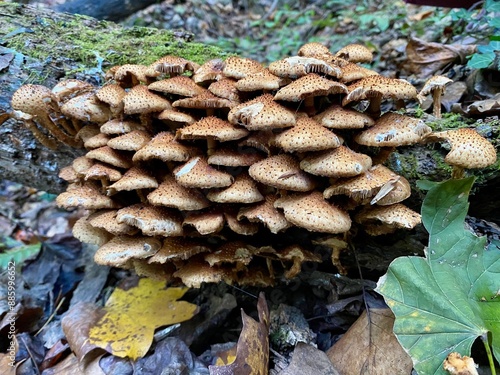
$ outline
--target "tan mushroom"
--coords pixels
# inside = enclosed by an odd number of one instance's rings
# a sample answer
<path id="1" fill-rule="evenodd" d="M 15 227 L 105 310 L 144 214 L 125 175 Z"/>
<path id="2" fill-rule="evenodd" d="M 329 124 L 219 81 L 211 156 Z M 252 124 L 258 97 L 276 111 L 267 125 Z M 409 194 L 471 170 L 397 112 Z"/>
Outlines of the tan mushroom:
<path id="1" fill-rule="evenodd" d="M 205 159 L 201 157 L 193 157 L 184 164 L 178 167 L 173 171 L 176 181 L 182 186 L 190 188 L 217 188 L 226 187 L 232 184 L 234 180 L 233 176 L 227 173 L 218 170 L 209 165 Z"/>
<path id="2" fill-rule="evenodd" d="M 402 204 L 398 203 L 393 205 L 383 206 L 368 206 L 363 208 L 355 217 L 355 221 L 360 224 L 362 224 L 362 228 L 369 234 L 373 236 L 392 233 L 399 228 L 411 229 L 421 222 L 421 216 L 417 213 Z"/>
<path id="3" fill-rule="evenodd" d="M 108 146 L 104 146 L 99 148 L 91 150 L 85 156 L 90 159 L 94 159 L 114 166 L 120 168 L 129 168 L 132 166 L 131 159 L 129 156 L 117 150 L 115 150 Z"/>
<path id="4" fill-rule="evenodd" d="M 201 210 L 209 206 L 210 202 L 205 197 L 199 190 L 186 188 L 176 182 L 173 176 L 167 175 L 157 189 L 148 194 L 147 198 L 150 203 L 156 206 L 163 206 L 176 208 L 183 211 Z"/>
<path id="5" fill-rule="evenodd" d="M 148 132 L 141 130 L 135 130 L 120 136 L 111 139 L 107 142 L 107 146 L 111 147 L 113 149 L 117 150 L 132 151 L 136 151 L 140 149 L 146 145 L 151 140 L 151 136 Z"/>
<path id="6" fill-rule="evenodd" d="M 153 256 L 161 247 L 161 241 L 153 237 L 133 236 L 116 236 L 98 249 L 94 256 L 94 260 L 97 264 L 109 266 L 121 267 L 125 266 L 128 261 L 132 259 L 144 259 Z"/>
<path id="7" fill-rule="evenodd" d="M 252 222 L 263 223 L 271 232 L 275 234 L 290 227 L 291 225 L 285 218 L 285 216 L 278 210 L 274 206 L 274 202 L 278 199 L 278 195 L 267 195 L 264 201 L 261 202 L 248 207 L 242 207 L 238 213 L 237 218 L 239 220 L 245 218 Z"/>
<path id="8" fill-rule="evenodd" d="M 111 114 L 114 118 L 120 118 L 123 116 L 123 112 L 124 106 L 123 99 L 126 95 L 126 91 L 122 87 L 117 84 L 108 84 L 96 91 L 96 97 L 101 101 L 109 105 Z"/>
<path id="9" fill-rule="evenodd" d="M 292 81 L 287 78 L 279 77 L 271 73 L 268 68 L 264 70 L 254 73 L 248 75 L 244 78 L 237 81 L 235 85 L 238 90 L 243 92 L 260 91 L 260 90 L 267 91 L 277 90 L 281 87 L 288 84 Z"/>
<path id="10" fill-rule="evenodd" d="M 241 203 L 248 204 L 258 202 L 264 199 L 258 188 L 256 182 L 245 172 L 237 175 L 232 185 L 227 188 L 209 191 L 206 196 L 210 201 L 218 203 Z"/>
<path id="11" fill-rule="evenodd" d="M 231 78 L 223 78 L 210 84 L 208 90 L 213 94 L 217 96 L 222 98 L 227 99 L 238 104 L 241 100 L 240 91 L 237 89 L 236 84 L 237 81 Z"/>
<path id="12" fill-rule="evenodd" d="M 116 214 L 116 219 L 118 223 L 124 223 L 139 228 L 145 236 L 162 236 L 169 237 L 171 236 L 183 236 L 182 222 L 182 218 L 179 212 L 169 208 L 153 206 L 141 203 L 139 204 L 135 204 L 118 210 Z"/>
<path id="13" fill-rule="evenodd" d="M 219 267 L 211 267 L 209 264 L 202 260 L 196 259 L 192 259 L 175 272 L 173 275 L 181 280 L 183 284 L 190 288 L 200 288 L 203 283 L 220 283 L 222 280 L 229 281 L 228 278 L 232 279 L 231 273 L 224 269 Z"/>
<path id="14" fill-rule="evenodd" d="M 186 260 L 197 254 L 207 252 L 212 249 L 204 243 L 181 237 L 170 237 L 164 239 L 162 246 L 158 252 L 148 259 L 148 263 L 155 263 L 164 264 L 167 262 L 175 260 Z"/>
<path id="15" fill-rule="evenodd" d="M 101 133 L 109 135 L 122 134 L 128 133 L 135 130 L 145 130 L 144 126 L 138 122 L 131 120 L 112 119 L 101 125 L 100 129 Z"/>
<path id="16" fill-rule="evenodd" d="M 303 45 L 299 48 L 298 52 L 298 56 L 304 56 L 308 57 L 309 56 L 326 55 L 330 54 L 329 48 L 320 43 L 316 42 L 311 42 Z"/>
<path id="17" fill-rule="evenodd" d="M 238 79 L 244 78 L 248 75 L 254 73 L 264 70 L 263 65 L 256 61 L 248 58 L 241 57 L 235 56 L 231 56 L 225 60 L 223 71 L 223 76 Z"/>
<path id="18" fill-rule="evenodd" d="M 154 189 L 158 187 L 158 184 L 156 180 L 151 174 L 150 172 L 142 168 L 136 167 L 132 167 L 117 181 L 113 184 L 107 187 L 107 195 L 113 195 L 120 191 L 137 191 L 141 200 L 141 201 L 145 201 L 142 192 L 143 189 Z"/>
<path id="19" fill-rule="evenodd" d="M 204 211 L 198 211 L 188 212 L 185 217 L 183 222 L 183 226 L 191 226 L 195 228 L 197 232 L 201 235 L 206 235 L 216 233 L 222 230 L 225 224 L 225 220 L 223 212 L 219 209 L 212 208 Z"/>
<path id="20" fill-rule="evenodd" d="M 192 77 L 193 81 L 198 84 L 203 84 L 217 80 L 222 77 L 222 70 L 224 66 L 224 61 L 221 59 L 213 59 L 206 62 L 199 67 L 194 73 Z"/>
<path id="21" fill-rule="evenodd" d="M 155 80 L 153 79 L 161 74 L 147 66 L 138 64 L 124 64 L 124 65 L 116 67 L 112 72 L 111 68 L 107 75 L 112 77 L 120 86 L 127 88 L 134 87 L 143 83 L 147 84 Z"/>
<path id="22" fill-rule="evenodd" d="M 444 76 L 437 75 L 428 79 L 419 93 L 418 93 L 417 97 L 421 105 L 425 99 L 425 95 L 432 94 L 433 102 L 433 115 L 437 118 L 441 118 L 441 96 L 443 95 L 446 85 L 452 82 L 452 80 Z"/>
<path id="23" fill-rule="evenodd" d="M 338 78 L 341 76 L 341 70 L 338 66 L 330 64 L 324 60 L 313 57 L 297 56 L 293 56 L 277 61 L 271 63 L 268 68 L 271 73 L 282 78 L 292 78 L 294 79 L 302 77 L 311 73 L 323 74 Z"/>
<path id="24" fill-rule="evenodd" d="M 349 44 L 338 51 L 334 56 L 345 59 L 350 62 L 355 63 L 369 63 L 373 60 L 373 55 L 371 51 L 366 47 L 362 45 L 358 44 Z"/>
<path id="25" fill-rule="evenodd" d="M 95 227 L 91 225 L 88 219 L 88 216 L 84 216 L 76 221 L 72 229 L 73 236 L 80 241 L 86 243 L 94 245 L 101 246 L 110 240 L 113 236 L 105 230 L 100 228 Z"/>
<path id="26" fill-rule="evenodd" d="M 155 71 L 160 73 L 167 74 L 171 77 L 181 74 L 185 72 L 191 72 L 196 71 L 200 66 L 196 63 L 178 56 L 168 55 L 161 58 L 150 64 L 149 68 Z"/>
<path id="27" fill-rule="evenodd" d="M 328 128 L 335 129 L 361 129 L 365 127 L 369 127 L 375 124 L 375 121 L 369 116 L 363 113 L 353 110 L 344 108 L 338 105 L 333 105 L 313 117 L 315 121 Z"/>
<path id="28" fill-rule="evenodd" d="M 84 185 L 75 187 L 62 193 L 57 196 L 56 201 L 57 206 L 65 209 L 79 207 L 92 210 L 104 208 L 116 208 L 120 206 L 109 197 L 104 195 L 96 188 L 90 185 Z"/>
<path id="29" fill-rule="evenodd" d="M 59 105 L 63 104 L 68 100 L 74 97 L 94 90 L 95 89 L 93 85 L 87 82 L 81 80 L 75 79 L 66 79 L 57 83 L 51 90 L 55 97 Z"/>
<path id="30" fill-rule="evenodd" d="M 148 114 L 154 112 L 159 112 L 172 107 L 170 101 L 152 92 L 144 85 L 137 85 L 129 90 L 123 99 L 124 107 L 124 113 L 128 115 L 135 114 Z"/>
<path id="31" fill-rule="evenodd" d="M 135 162 L 145 161 L 153 159 L 158 159 L 166 162 L 175 161 L 179 162 L 186 161 L 190 158 L 200 153 L 200 151 L 196 148 L 179 143 L 171 132 L 160 132 L 145 145 L 134 154 L 132 160 Z"/>
<path id="32" fill-rule="evenodd" d="M 156 81 L 148 85 L 148 89 L 153 91 L 157 91 L 166 94 L 176 95 L 188 97 L 192 97 L 203 93 L 207 90 L 200 86 L 195 83 L 190 77 L 184 76 L 177 76 L 170 78 Z"/>
<path id="33" fill-rule="evenodd" d="M 95 212 L 88 216 L 88 222 L 92 227 L 101 229 L 112 234 L 116 236 L 123 235 L 135 235 L 138 231 L 138 229 L 123 223 L 118 223 L 116 218 L 117 210 L 100 210 Z"/>

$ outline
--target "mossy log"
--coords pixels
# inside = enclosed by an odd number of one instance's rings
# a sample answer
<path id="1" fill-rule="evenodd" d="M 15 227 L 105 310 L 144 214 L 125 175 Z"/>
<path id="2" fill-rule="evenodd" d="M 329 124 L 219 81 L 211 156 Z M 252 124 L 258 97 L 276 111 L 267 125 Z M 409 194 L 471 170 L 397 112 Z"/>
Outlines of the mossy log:
<path id="1" fill-rule="evenodd" d="M 55 152 L 46 148 L 37 142 L 29 131 L 23 127 L 21 123 L 7 118 L 10 111 L 10 99 L 17 88 L 26 83 L 42 84 L 52 88 L 62 78 L 79 78 L 95 84 L 100 84 L 105 71 L 111 66 L 126 63 L 137 63 L 148 64 L 167 54 L 174 54 L 198 62 L 203 62 L 214 57 L 223 57 L 227 54 L 217 48 L 192 42 L 192 34 L 138 27 L 124 28 L 114 23 L 98 20 L 88 17 L 37 9 L 31 6 L 0 2 L 0 82 L 0 162 L 0 176 L 4 179 L 13 180 L 38 189 L 56 193 L 62 191 L 65 185 L 57 176 L 59 169 L 67 164 L 84 151 L 62 146 Z"/>

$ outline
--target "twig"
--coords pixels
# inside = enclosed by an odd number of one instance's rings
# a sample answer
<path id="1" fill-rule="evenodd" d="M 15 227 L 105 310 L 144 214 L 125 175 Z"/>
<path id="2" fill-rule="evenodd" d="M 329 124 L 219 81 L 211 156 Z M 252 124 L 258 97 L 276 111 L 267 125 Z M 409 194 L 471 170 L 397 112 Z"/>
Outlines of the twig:
<path id="1" fill-rule="evenodd" d="M 33 335 L 36 336 L 51 322 L 51 321 L 57 313 L 57 312 L 61 307 L 65 300 L 65 297 L 62 297 L 59 303 L 56 307 L 53 312 L 49 317 L 42 327 Z"/>

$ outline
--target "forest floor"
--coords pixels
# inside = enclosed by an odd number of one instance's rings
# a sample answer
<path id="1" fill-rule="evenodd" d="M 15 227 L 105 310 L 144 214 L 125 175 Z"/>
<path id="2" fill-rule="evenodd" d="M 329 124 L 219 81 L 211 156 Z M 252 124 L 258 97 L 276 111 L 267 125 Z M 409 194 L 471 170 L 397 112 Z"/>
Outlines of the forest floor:
<path id="1" fill-rule="evenodd" d="M 488 33 L 479 17 L 468 19 L 457 10 L 410 6 L 400 1 L 346 1 L 309 2 L 247 1 L 242 2 L 193 0 L 186 2 L 166 1 L 148 8 L 128 18 L 123 24 L 172 29 L 183 28 L 193 33 L 196 41 L 218 45 L 228 50 L 265 63 L 295 54 L 302 44 L 312 41 L 322 42 L 334 51 L 349 43 L 363 43 L 373 50 L 375 58 L 371 67 L 386 76 L 406 78 L 418 87 L 433 74 L 444 74 L 456 81 L 442 100 L 446 111 L 461 111 L 463 115 L 474 115 L 479 121 L 490 122 L 495 112 L 474 113 L 471 104 L 489 100 L 490 108 L 498 111 L 499 103 L 495 98 L 499 87 L 469 67 L 465 58 L 471 51 L 469 46 L 487 41 Z M 208 374 L 208 365 L 213 364 L 222 352 L 237 342 L 242 328 L 241 309 L 257 320 L 257 296 L 263 290 L 270 310 L 270 368 L 274 374 L 297 374 L 318 373 L 325 368 L 319 353 L 308 354 L 317 362 L 286 370 L 297 342 L 308 343 L 324 352 L 339 340 L 367 307 L 374 309 L 385 307 L 382 297 L 373 291 L 379 277 L 385 273 L 390 262 L 398 256 L 422 254 L 427 242 L 426 230 L 419 226 L 411 232 L 373 238 L 361 233 L 354 240 L 350 249 L 342 253 L 341 262 L 346 271 L 342 276 L 330 262 L 328 253 L 322 245 L 312 250 L 323 257 L 324 263 L 303 266 L 303 273 L 291 280 L 280 280 L 276 286 L 263 288 L 207 284 L 187 292 L 182 299 L 200 306 L 198 316 L 170 330 L 156 330 L 153 349 L 136 362 L 100 352 L 86 357 L 87 364 L 96 360 L 105 374 L 159 374 L 158 368 L 171 369 L 164 374 Z M 0 184 L 0 250 L 16 254 L 17 369 L 4 374 L 75 374 L 77 363 L 62 329 L 62 320 L 79 301 L 102 306 L 116 286 L 137 285 L 137 276 L 128 271 L 94 265 L 92 256 L 95 249 L 82 245 L 71 236 L 71 227 L 83 212 L 66 212 L 57 208 L 52 195 L 3 180 Z M 500 216 L 488 215 L 488 221 L 470 218 L 469 225 L 497 239 L 500 235 Z M 4 337 L 10 326 L 5 314 L 9 309 L 8 301 L 0 299 L 0 346 L 3 354 L 10 342 Z M 0 354 L 0 368 L 8 363 L 8 356 Z M 1 294 L 7 291 L 7 284 L 1 283 Z M 91 321 L 80 316 L 82 325 Z M 431 106 L 428 102 L 421 107 L 425 110 Z M 419 38 L 409 45 L 410 38 Z M 77 337 L 79 330 L 70 333 Z"/>

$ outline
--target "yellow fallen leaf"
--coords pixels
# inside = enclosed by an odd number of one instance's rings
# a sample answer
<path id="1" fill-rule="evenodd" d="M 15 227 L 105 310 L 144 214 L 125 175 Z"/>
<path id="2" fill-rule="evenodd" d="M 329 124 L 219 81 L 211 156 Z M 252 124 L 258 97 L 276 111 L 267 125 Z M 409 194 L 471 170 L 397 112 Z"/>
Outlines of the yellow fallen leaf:
<path id="1" fill-rule="evenodd" d="M 125 290 L 116 288 L 108 300 L 104 309 L 106 313 L 89 332 L 89 339 L 91 343 L 106 350 L 116 356 L 124 358 L 128 357 L 134 360 L 144 356 L 148 351 L 153 339 L 154 331 L 157 327 L 178 323 L 192 318 L 197 311 L 198 306 L 184 301 L 176 301 L 186 293 L 189 288 L 165 288 L 165 282 L 144 278 L 139 280 L 139 284 L 135 287 Z"/>

